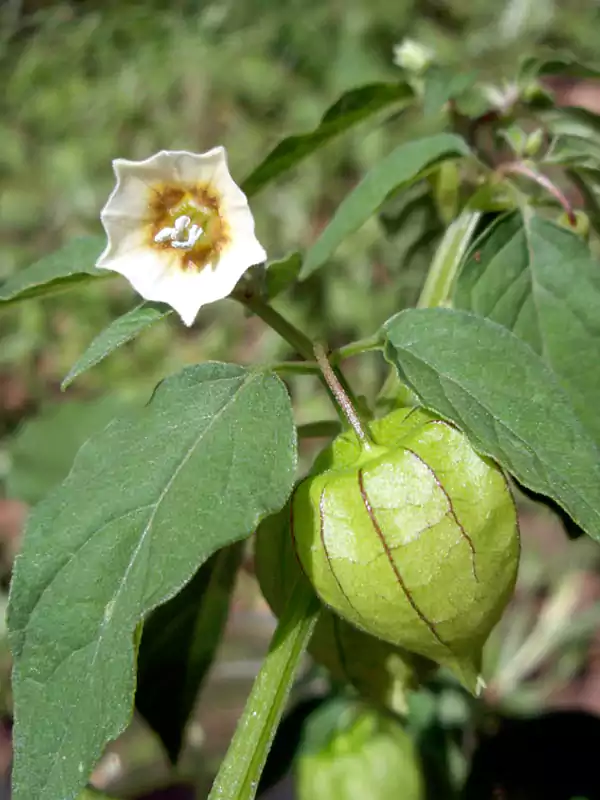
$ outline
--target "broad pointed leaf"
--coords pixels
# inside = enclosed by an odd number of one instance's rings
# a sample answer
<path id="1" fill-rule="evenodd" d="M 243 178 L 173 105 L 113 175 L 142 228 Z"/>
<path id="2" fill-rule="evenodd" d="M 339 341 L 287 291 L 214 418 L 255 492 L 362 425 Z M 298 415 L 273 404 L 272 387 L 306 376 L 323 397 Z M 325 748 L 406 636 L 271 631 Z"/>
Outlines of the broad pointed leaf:
<path id="1" fill-rule="evenodd" d="M 498 322 L 526 341 L 540 355 L 559 377 L 581 419 L 600 444 L 600 370 L 597 365 L 600 352 L 600 266 L 581 237 L 554 223 L 534 215 L 523 216 L 517 212 L 501 219 L 476 243 L 459 276 L 455 297 L 455 307 L 469 310 Z"/>
<path id="2" fill-rule="evenodd" d="M 243 552 L 243 542 L 239 542 L 220 550 L 207 561 L 180 593 L 154 611 L 145 623 L 138 656 L 138 677 L 135 706 L 160 737 L 172 762 L 176 762 L 181 748 L 185 727 L 203 681 L 211 665 L 227 619 L 231 595 Z"/>
<path id="3" fill-rule="evenodd" d="M 401 378 L 417 393 L 424 405 L 457 424 L 470 438 L 475 448 L 496 460 L 528 488 L 553 499 L 593 538 L 600 540 L 600 453 L 576 415 L 570 401 L 552 372 L 528 345 L 505 328 L 491 321 L 465 312 L 446 309 L 424 309 L 401 312 L 384 325 L 387 358 L 398 367 Z"/>
<path id="4" fill-rule="evenodd" d="M 168 308 L 161 304 L 145 302 L 115 320 L 94 339 L 63 380 L 61 387 L 64 390 L 79 376 L 97 364 L 121 346 L 135 338 L 148 327 L 172 313 L 172 309 Z"/>
<path id="5" fill-rule="evenodd" d="M 282 507 L 291 491 L 296 463 L 296 436 L 289 397 L 282 382 L 274 375 L 216 362 L 191 367 L 161 383 L 149 404 L 141 411 L 113 422 L 83 446 L 66 481 L 38 506 L 29 521 L 22 552 L 16 562 L 10 596 L 8 623 L 14 662 L 13 682 L 16 720 L 14 737 L 13 800 L 72 800 L 83 786 L 105 744 L 119 734 L 130 720 L 135 686 L 135 632 L 144 616 L 176 593 L 214 552 L 251 534 L 260 519 Z"/>
<path id="6" fill-rule="evenodd" d="M 48 296 L 96 278 L 114 277 L 114 273 L 96 269 L 94 265 L 106 243 L 102 237 L 92 236 L 74 239 L 65 246 L 26 268 L 17 272 L 0 286 L 0 305 L 16 302 L 27 299 Z"/>
<path id="7" fill-rule="evenodd" d="M 371 169 L 359 184 L 343 201 L 322 234 L 309 250 L 302 269 L 300 277 L 305 278 L 321 267 L 332 255 L 344 239 L 363 225 L 371 216 L 375 214 L 391 192 L 402 186 L 408 186 L 421 177 L 424 171 L 443 160 L 468 155 L 469 149 L 463 140 L 457 136 L 444 133 L 403 144 L 398 147 Z"/>
<path id="8" fill-rule="evenodd" d="M 328 109 L 318 126 L 311 133 L 288 137 L 278 144 L 264 160 L 243 182 L 242 189 L 249 196 L 255 194 L 285 172 L 294 167 L 312 153 L 332 139 L 363 120 L 389 106 L 395 105 L 406 106 L 413 98 L 413 92 L 407 83 L 379 83 L 371 84 L 351 90 L 343 95 Z"/>

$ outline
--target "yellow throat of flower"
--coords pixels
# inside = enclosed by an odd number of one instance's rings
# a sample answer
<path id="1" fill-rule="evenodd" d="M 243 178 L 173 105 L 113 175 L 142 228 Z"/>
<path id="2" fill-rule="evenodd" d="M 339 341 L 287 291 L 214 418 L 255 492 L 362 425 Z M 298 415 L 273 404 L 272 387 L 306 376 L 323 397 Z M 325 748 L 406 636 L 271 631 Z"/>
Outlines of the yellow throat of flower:
<path id="1" fill-rule="evenodd" d="M 170 250 L 170 255 L 175 258 L 180 270 L 200 270 L 209 265 L 215 266 L 223 249 L 229 241 L 229 227 L 224 218 L 220 196 L 208 185 L 199 184 L 187 185 L 164 184 L 159 186 L 153 186 L 150 204 L 149 243 L 153 249 Z"/>

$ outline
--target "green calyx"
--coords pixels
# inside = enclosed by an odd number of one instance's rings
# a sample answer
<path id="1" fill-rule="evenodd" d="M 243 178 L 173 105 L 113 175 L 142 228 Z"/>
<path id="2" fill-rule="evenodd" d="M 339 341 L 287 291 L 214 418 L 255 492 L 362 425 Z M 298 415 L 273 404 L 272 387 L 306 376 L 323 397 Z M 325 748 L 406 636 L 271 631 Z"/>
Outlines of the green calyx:
<path id="1" fill-rule="evenodd" d="M 329 610 L 323 609 L 307 650 L 315 661 L 328 669 L 335 681 L 350 684 L 364 697 L 378 705 L 388 708 L 398 713 L 407 713 L 406 691 L 417 688 L 421 680 L 436 667 L 431 662 L 361 631 Z M 255 541 L 255 571 L 263 594 L 276 616 L 283 611 L 291 591 L 302 572 L 293 549 L 290 531 L 290 508 L 289 503 L 282 511 L 264 520 L 258 528 Z"/>
<path id="2" fill-rule="evenodd" d="M 421 409 L 400 409 L 370 424 L 370 435 L 376 446 L 366 452 L 352 431 L 339 436 L 319 457 L 310 476 L 299 484 L 293 496 L 290 520 L 296 552 L 303 569 L 322 601 L 354 626 L 375 637 L 448 667 L 471 692 L 478 692 L 482 647 L 512 594 L 519 560 L 519 541 L 516 511 L 503 473 L 491 460 L 479 456 L 456 428 Z"/>

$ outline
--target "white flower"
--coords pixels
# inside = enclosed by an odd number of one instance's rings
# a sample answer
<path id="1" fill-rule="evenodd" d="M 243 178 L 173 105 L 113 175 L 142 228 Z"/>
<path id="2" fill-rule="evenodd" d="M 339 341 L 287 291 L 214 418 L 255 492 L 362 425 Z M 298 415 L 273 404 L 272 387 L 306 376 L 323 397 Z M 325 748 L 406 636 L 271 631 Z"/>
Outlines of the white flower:
<path id="1" fill-rule="evenodd" d="M 255 237 L 254 220 L 245 195 L 229 174 L 224 147 L 217 147 L 203 154 L 194 154 L 183 151 L 162 151 L 141 162 L 118 159 L 112 161 L 117 183 L 101 213 L 101 218 L 109 243 L 97 262 L 97 267 L 118 272 L 126 277 L 138 293 L 148 300 L 163 302 L 175 309 L 187 326 L 191 325 L 202 306 L 228 296 L 247 269 L 266 260 L 266 252 Z"/>
<path id="2" fill-rule="evenodd" d="M 434 56 L 433 51 L 415 40 L 406 37 L 400 44 L 394 46 L 393 55 L 395 64 L 410 72 L 421 73 L 432 63 Z"/>

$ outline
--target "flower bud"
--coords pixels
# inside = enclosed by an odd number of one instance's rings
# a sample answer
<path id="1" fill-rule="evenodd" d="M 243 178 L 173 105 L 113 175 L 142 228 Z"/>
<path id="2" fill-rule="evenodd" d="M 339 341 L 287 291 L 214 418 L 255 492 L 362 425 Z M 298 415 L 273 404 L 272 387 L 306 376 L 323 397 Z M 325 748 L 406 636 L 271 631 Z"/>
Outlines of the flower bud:
<path id="1" fill-rule="evenodd" d="M 359 797 L 374 800 L 386 800 L 391 797 L 406 800 L 421 800 L 424 796 L 424 782 L 416 749 L 409 735 L 396 719 L 348 700 L 336 699 L 322 706 L 308 718 L 296 764 L 296 787 L 299 800 L 354 800 Z"/>
<path id="2" fill-rule="evenodd" d="M 424 72 L 434 59 L 434 55 L 433 51 L 417 41 L 406 37 L 402 42 L 394 47 L 393 54 L 394 63 L 407 71 L 419 74 Z"/>
<path id="3" fill-rule="evenodd" d="M 395 646 L 362 632 L 327 609 L 323 609 L 307 650 L 315 661 L 328 669 L 336 681 L 350 683 L 363 697 L 400 713 L 407 712 L 406 693 L 407 689 L 416 689 L 421 679 L 427 676 L 436 666 L 422 657 L 406 652 Z M 276 615 L 282 613 L 297 580 L 306 580 L 293 549 L 290 531 L 290 504 L 281 511 L 264 520 L 258 528 L 255 543 L 255 569 L 262 593 Z"/>
<path id="4" fill-rule="evenodd" d="M 346 620 L 367 633 L 450 668 L 469 691 L 478 692 L 482 647 L 512 594 L 518 566 L 519 544 L 516 510 L 504 476 L 494 462 L 477 454 L 461 431 L 421 409 L 400 409 L 369 425 L 374 445 L 366 449 L 352 432 L 345 433 L 320 455 L 310 476 L 300 483 L 292 498 L 291 530 L 300 564 L 323 602 Z"/>

